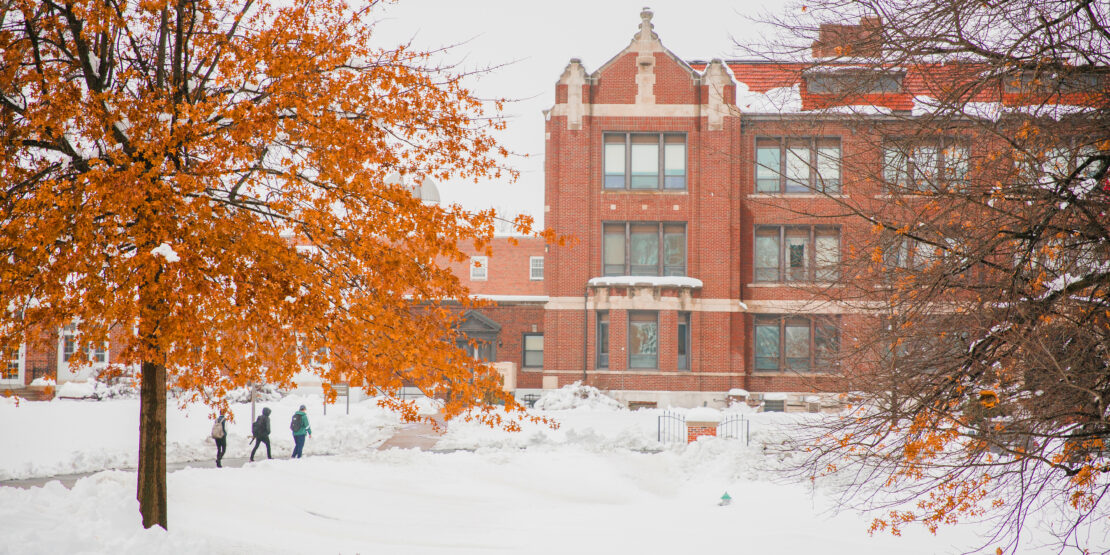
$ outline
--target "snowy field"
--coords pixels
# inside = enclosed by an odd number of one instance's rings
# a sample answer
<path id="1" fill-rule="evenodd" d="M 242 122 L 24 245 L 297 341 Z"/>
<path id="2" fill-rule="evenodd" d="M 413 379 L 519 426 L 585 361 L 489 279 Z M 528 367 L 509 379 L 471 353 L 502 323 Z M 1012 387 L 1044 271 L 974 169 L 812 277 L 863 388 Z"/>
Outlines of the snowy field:
<path id="1" fill-rule="evenodd" d="M 765 455 L 764 446 L 814 415 L 752 414 L 752 445 L 735 440 L 703 439 L 689 445 L 661 445 L 656 440 L 657 411 L 614 410 L 597 401 L 578 408 L 537 411 L 562 423 L 557 431 L 533 425 L 514 435 L 464 423 L 452 423 L 434 452 L 376 448 L 402 426 L 398 419 L 369 401 L 352 404 L 349 417 L 339 405 L 321 415 L 320 399 L 293 396 L 263 405 L 273 408 L 274 459 L 236 468 L 191 468 L 169 474 L 169 532 L 141 528 L 133 471 L 107 470 L 79 480 L 70 491 L 56 482 L 32 489 L 0 487 L 0 553 L 344 553 L 348 554 L 625 553 L 691 554 L 712 553 L 930 554 L 958 553 L 979 545 L 982 524 L 944 528 L 935 536 L 913 527 L 901 537 L 866 534 L 871 517 L 850 512 L 833 512 L 830 492 L 785 480 L 775 473 L 777 457 Z M 0 402 L 0 480 L 133 466 L 136 461 L 138 401 Z M 169 461 L 205 460 L 214 457 L 207 408 L 191 406 L 169 409 Z M 286 460 L 292 448 L 289 417 L 300 403 L 308 404 L 313 435 L 301 460 Z M 235 405 L 237 422 L 229 427 L 229 457 L 247 457 L 250 405 Z M 718 504 L 725 491 L 734 499 L 727 507 Z"/>

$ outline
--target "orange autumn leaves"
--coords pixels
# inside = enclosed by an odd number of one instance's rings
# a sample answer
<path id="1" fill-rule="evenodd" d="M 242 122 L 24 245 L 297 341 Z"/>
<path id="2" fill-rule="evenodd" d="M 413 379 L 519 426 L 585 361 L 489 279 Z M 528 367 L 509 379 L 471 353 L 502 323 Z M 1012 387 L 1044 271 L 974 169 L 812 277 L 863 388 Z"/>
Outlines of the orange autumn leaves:
<path id="1" fill-rule="evenodd" d="M 504 152 L 489 133 L 503 125 L 464 85 L 464 74 L 436 66 L 427 52 L 374 46 L 371 8 L 354 9 L 333 0 L 305 0 L 283 5 L 211 2 L 78 3 L 66 6 L 13 2 L 0 29 L 0 146 L 0 215 L 0 301 L 14 309 L 0 314 L 0 342 L 32 342 L 71 322 L 79 322 L 80 342 L 113 340 L 125 365 L 150 360 L 166 363 L 172 386 L 217 400 L 229 388 L 262 381 L 286 386 L 307 363 L 305 353 L 322 353 L 313 367 L 324 379 L 391 393 L 407 382 L 431 393 L 451 392 L 446 412 L 451 416 L 484 401 L 508 401 L 491 370 L 465 357 L 452 343 L 458 307 L 441 299 L 467 299 L 466 288 L 435 260 L 463 258 L 459 244 L 485 248 L 494 232 L 489 216 L 419 202 L 405 189 L 384 184 L 389 173 L 468 179 L 501 176 Z"/>

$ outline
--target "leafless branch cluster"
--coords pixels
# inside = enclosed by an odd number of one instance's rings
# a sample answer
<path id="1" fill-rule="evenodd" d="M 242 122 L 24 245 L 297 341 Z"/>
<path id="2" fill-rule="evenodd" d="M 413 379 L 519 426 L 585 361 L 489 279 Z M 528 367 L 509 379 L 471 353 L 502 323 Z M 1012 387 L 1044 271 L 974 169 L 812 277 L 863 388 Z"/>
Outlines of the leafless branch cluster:
<path id="1" fill-rule="evenodd" d="M 861 473 L 846 499 L 892 510 L 875 522 L 880 529 L 917 521 L 932 527 L 964 517 L 996 518 L 989 544 L 1020 551 L 1024 528 L 1031 516 L 1052 527 L 1062 545 L 1105 551 L 1110 479 L 1110 242 L 1110 15 L 1104 2 L 859 0 L 815 2 L 774 21 L 788 37 L 752 53 L 798 62 L 811 91 L 829 106 L 870 106 L 846 110 L 855 145 L 844 150 L 844 194 L 831 197 L 860 223 L 849 235 L 839 283 L 822 291 L 864 317 L 845 336 L 842 365 L 858 403 L 849 418 L 836 419 L 814 436 L 805 472 L 812 475 L 853 468 Z"/>

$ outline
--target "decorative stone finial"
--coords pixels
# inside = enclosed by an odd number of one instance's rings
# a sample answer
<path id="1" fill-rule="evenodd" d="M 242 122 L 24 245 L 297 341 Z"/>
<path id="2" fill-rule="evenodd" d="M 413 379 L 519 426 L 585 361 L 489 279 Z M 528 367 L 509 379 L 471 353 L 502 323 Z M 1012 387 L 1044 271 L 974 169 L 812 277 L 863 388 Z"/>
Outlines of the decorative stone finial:
<path id="1" fill-rule="evenodd" d="M 653 36 L 653 25 L 651 22 L 653 14 L 649 7 L 644 7 L 640 15 L 642 20 L 639 33 L 641 40 L 650 40 Z"/>

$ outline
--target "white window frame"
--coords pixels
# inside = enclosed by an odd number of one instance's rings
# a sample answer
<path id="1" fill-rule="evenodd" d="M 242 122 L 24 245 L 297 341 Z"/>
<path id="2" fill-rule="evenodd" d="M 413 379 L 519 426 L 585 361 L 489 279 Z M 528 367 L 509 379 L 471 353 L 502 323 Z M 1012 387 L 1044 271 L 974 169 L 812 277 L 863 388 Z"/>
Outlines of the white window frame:
<path id="1" fill-rule="evenodd" d="M 25 344 L 20 344 L 18 349 L 16 349 L 17 374 L 15 378 L 6 378 L 0 375 L 0 383 L 7 384 L 13 384 L 22 385 L 25 379 L 26 363 L 26 349 Z M 6 356 L 3 362 L 6 368 L 14 360 Z"/>
<path id="2" fill-rule="evenodd" d="M 57 367 L 58 382 L 67 381 L 78 378 L 82 375 L 73 371 L 65 351 L 66 336 L 72 337 L 75 345 L 74 352 L 70 356 L 76 353 L 76 347 L 79 343 L 78 325 L 75 323 L 61 328 L 58 332 Z M 110 343 L 106 341 L 103 346 L 104 356 L 104 362 L 95 361 L 92 347 L 85 347 L 89 364 L 81 369 L 82 372 L 93 371 L 93 377 L 97 370 L 107 368 L 110 364 Z M 62 379 L 63 371 L 67 379 Z"/>
<path id="3" fill-rule="evenodd" d="M 472 256 L 470 259 L 470 281 L 488 281 L 488 256 Z"/>
<path id="4" fill-rule="evenodd" d="M 544 256 L 531 256 L 529 260 L 529 272 L 530 280 L 535 281 L 542 281 L 544 278 Z M 537 268 L 537 262 L 539 263 Z M 536 274 L 538 269 L 538 275 Z"/>

